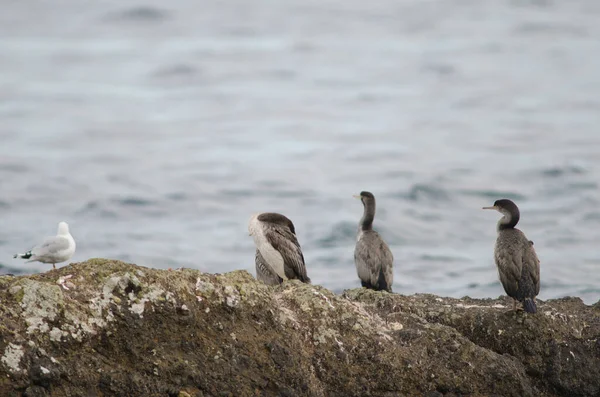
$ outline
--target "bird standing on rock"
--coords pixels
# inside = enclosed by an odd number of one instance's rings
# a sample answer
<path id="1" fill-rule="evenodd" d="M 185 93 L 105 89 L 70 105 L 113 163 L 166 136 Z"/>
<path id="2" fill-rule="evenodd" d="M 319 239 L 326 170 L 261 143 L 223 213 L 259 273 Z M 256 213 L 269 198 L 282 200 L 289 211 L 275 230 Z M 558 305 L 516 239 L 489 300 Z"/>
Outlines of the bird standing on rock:
<path id="1" fill-rule="evenodd" d="M 26 262 L 33 262 L 52 263 L 54 270 L 56 263 L 61 263 L 70 259 L 75 252 L 76 246 L 75 242 L 69 231 L 69 225 L 65 222 L 60 222 L 58 226 L 57 236 L 48 237 L 39 245 L 27 252 L 22 254 L 15 254 L 14 258 L 30 259 Z"/>
<path id="2" fill-rule="evenodd" d="M 248 228 L 249 235 L 253 237 L 256 248 L 255 260 L 257 279 L 268 285 L 277 285 L 288 279 L 298 279 L 305 283 L 310 283 L 310 279 L 307 275 L 303 254 L 295 233 L 295 228 L 291 220 L 283 215 L 276 213 L 259 213 L 251 217 Z"/>
<path id="3" fill-rule="evenodd" d="M 513 304 L 513 310 L 516 310 L 517 301 L 521 302 L 526 313 L 536 313 L 537 309 L 535 299 L 540 289 L 540 262 L 536 254 L 532 241 L 528 240 L 523 232 L 515 228 L 520 218 L 520 212 L 516 204 L 508 199 L 496 200 L 493 206 L 482 208 L 496 210 L 503 214 L 497 225 L 498 235 L 495 246 L 494 256 L 498 271 L 500 280 L 508 296 L 514 299 Z"/>
<path id="4" fill-rule="evenodd" d="M 362 286 L 374 290 L 381 290 L 392 292 L 393 274 L 393 256 L 391 251 L 381 236 L 373 228 L 373 224 L 376 206 L 374 195 L 368 191 L 364 191 L 354 197 L 362 201 L 364 208 L 363 215 L 359 223 L 359 230 L 354 253 L 355 264 Z"/>

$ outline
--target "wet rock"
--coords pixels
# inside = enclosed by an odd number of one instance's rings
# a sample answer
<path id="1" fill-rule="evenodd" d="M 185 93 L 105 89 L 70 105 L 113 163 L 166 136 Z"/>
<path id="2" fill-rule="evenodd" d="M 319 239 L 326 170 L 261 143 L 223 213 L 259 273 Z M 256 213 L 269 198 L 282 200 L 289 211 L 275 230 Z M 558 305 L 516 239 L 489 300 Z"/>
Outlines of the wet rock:
<path id="1" fill-rule="evenodd" d="M 116 261 L 95 259 L 32 276 L 0 277 L 0 395 L 62 396 L 81 395 L 210 396 L 446 396 L 473 395 L 530 396 L 591 396 L 600 395 L 600 305 L 586 306 L 577 297 L 538 302 L 538 315 L 508 312 L 511 303 L 505 300 L 450 299 L 429 295 L 404 296 L 357 289 L 336 295 L 322 287 L 291 281 L 276 287 L 264 286 L 243 270 L 215 276 L 188 269 L 168 271 L 145 268 Z M 69 275 L 74 288 L 64 289 L 56 280 Z"/>

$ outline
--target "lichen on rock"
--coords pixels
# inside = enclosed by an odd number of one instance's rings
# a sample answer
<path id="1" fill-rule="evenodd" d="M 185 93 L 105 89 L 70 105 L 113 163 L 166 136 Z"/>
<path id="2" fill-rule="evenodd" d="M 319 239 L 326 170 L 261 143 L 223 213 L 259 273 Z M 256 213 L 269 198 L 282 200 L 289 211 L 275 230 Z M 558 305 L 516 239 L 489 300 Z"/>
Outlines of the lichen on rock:
<path id="1" fill-rule="evenodd" d="M 2 357 L 0 360 L 8 369 L 9 371 L 13 372 L 21 372 L 20 362 L 24 354 L 23 348 L 21 346 L 11 343 L 9 343 L 6 348 Z"/>
<path id="2" fill-rule="evenodd" d="M 36 331 L 46 332 L 50 329 L 48 323 L 55 320 L 61 308 L 64 304 L 59 286 L 57 286 L 23 278 L 19 285 L 21 288 L 20 305 L 23 310 L 22 315 L 28 324 L 27 333 L 30 334 Z"/>

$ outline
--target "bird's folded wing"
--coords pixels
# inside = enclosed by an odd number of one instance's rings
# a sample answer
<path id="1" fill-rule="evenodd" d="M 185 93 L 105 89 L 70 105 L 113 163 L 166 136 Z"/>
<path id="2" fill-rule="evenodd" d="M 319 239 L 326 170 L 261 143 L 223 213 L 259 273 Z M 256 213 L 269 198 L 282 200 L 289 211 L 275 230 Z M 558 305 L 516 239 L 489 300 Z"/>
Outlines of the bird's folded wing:
<path id="1" fill-rule="evenodd" d="M 519 288 L 519 282 L 521 278 L 522 268 L 522 255 L 520 252 L 516 255 L 501 253 L 496 253 L 496 260 L 498 267 L 501 282 L 508 295 L 516 295 Z"/>
<path id="2" fill-rule="evenodd" d="M 298 278 L 303 281 L 308 279 L 306 271 L 304 259 L 300 246 L 296 237 L 288 228 L 278 226 L 266 228 L 265 233 L 265 237 L 270 244 L 282 255 L 284 262 L 284 269 L 288 278 Z M 292 274 L 288 274 L 291 270 Z"/>
<path id="3" fill-rule="evenodd" d="M 532 244 L 526 248 L 525 261 L 525 265 L 526 271 L 528 271 L 535 288 L 535 295 L 539 295 L 540 285 L 540 261 Z"/>
<path id="4" fill-rule="evenodd" d="M 60 236 L 54 236 L 52 237 L 48 237 L 39 245 L 35 247 L 32 251 L 33 254 L 38 257 L 41 257 L 49 255 L 54 255 L 60 252 L 69 248 L 69 241 L 67 238 Z"/>

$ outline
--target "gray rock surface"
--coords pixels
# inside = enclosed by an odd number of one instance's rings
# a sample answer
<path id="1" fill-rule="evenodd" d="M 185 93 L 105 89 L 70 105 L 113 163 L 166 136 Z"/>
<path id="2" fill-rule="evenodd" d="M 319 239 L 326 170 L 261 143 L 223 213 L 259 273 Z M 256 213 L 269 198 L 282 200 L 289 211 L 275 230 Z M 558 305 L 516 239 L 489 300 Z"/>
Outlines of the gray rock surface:
<path id="1" fill-rule="evenodd" d="M 361 289 L 349 290 L 340 296 L 318 286 L 291 281 L 276 287 L 264 286 L 243 270 L 220 275 L 205 274 L 195 270 L 156 270 L 110 260 L 94 259 L 37 275 L 0 278 L 0 395 L 5 396 L 331 396 L 600 396 L 600 304 L 587 306 L 578 297 L 538 302 L 538 315 L 508 312 L 510 301 L 443 298 L 431 295 L 405 296 Z"/>

